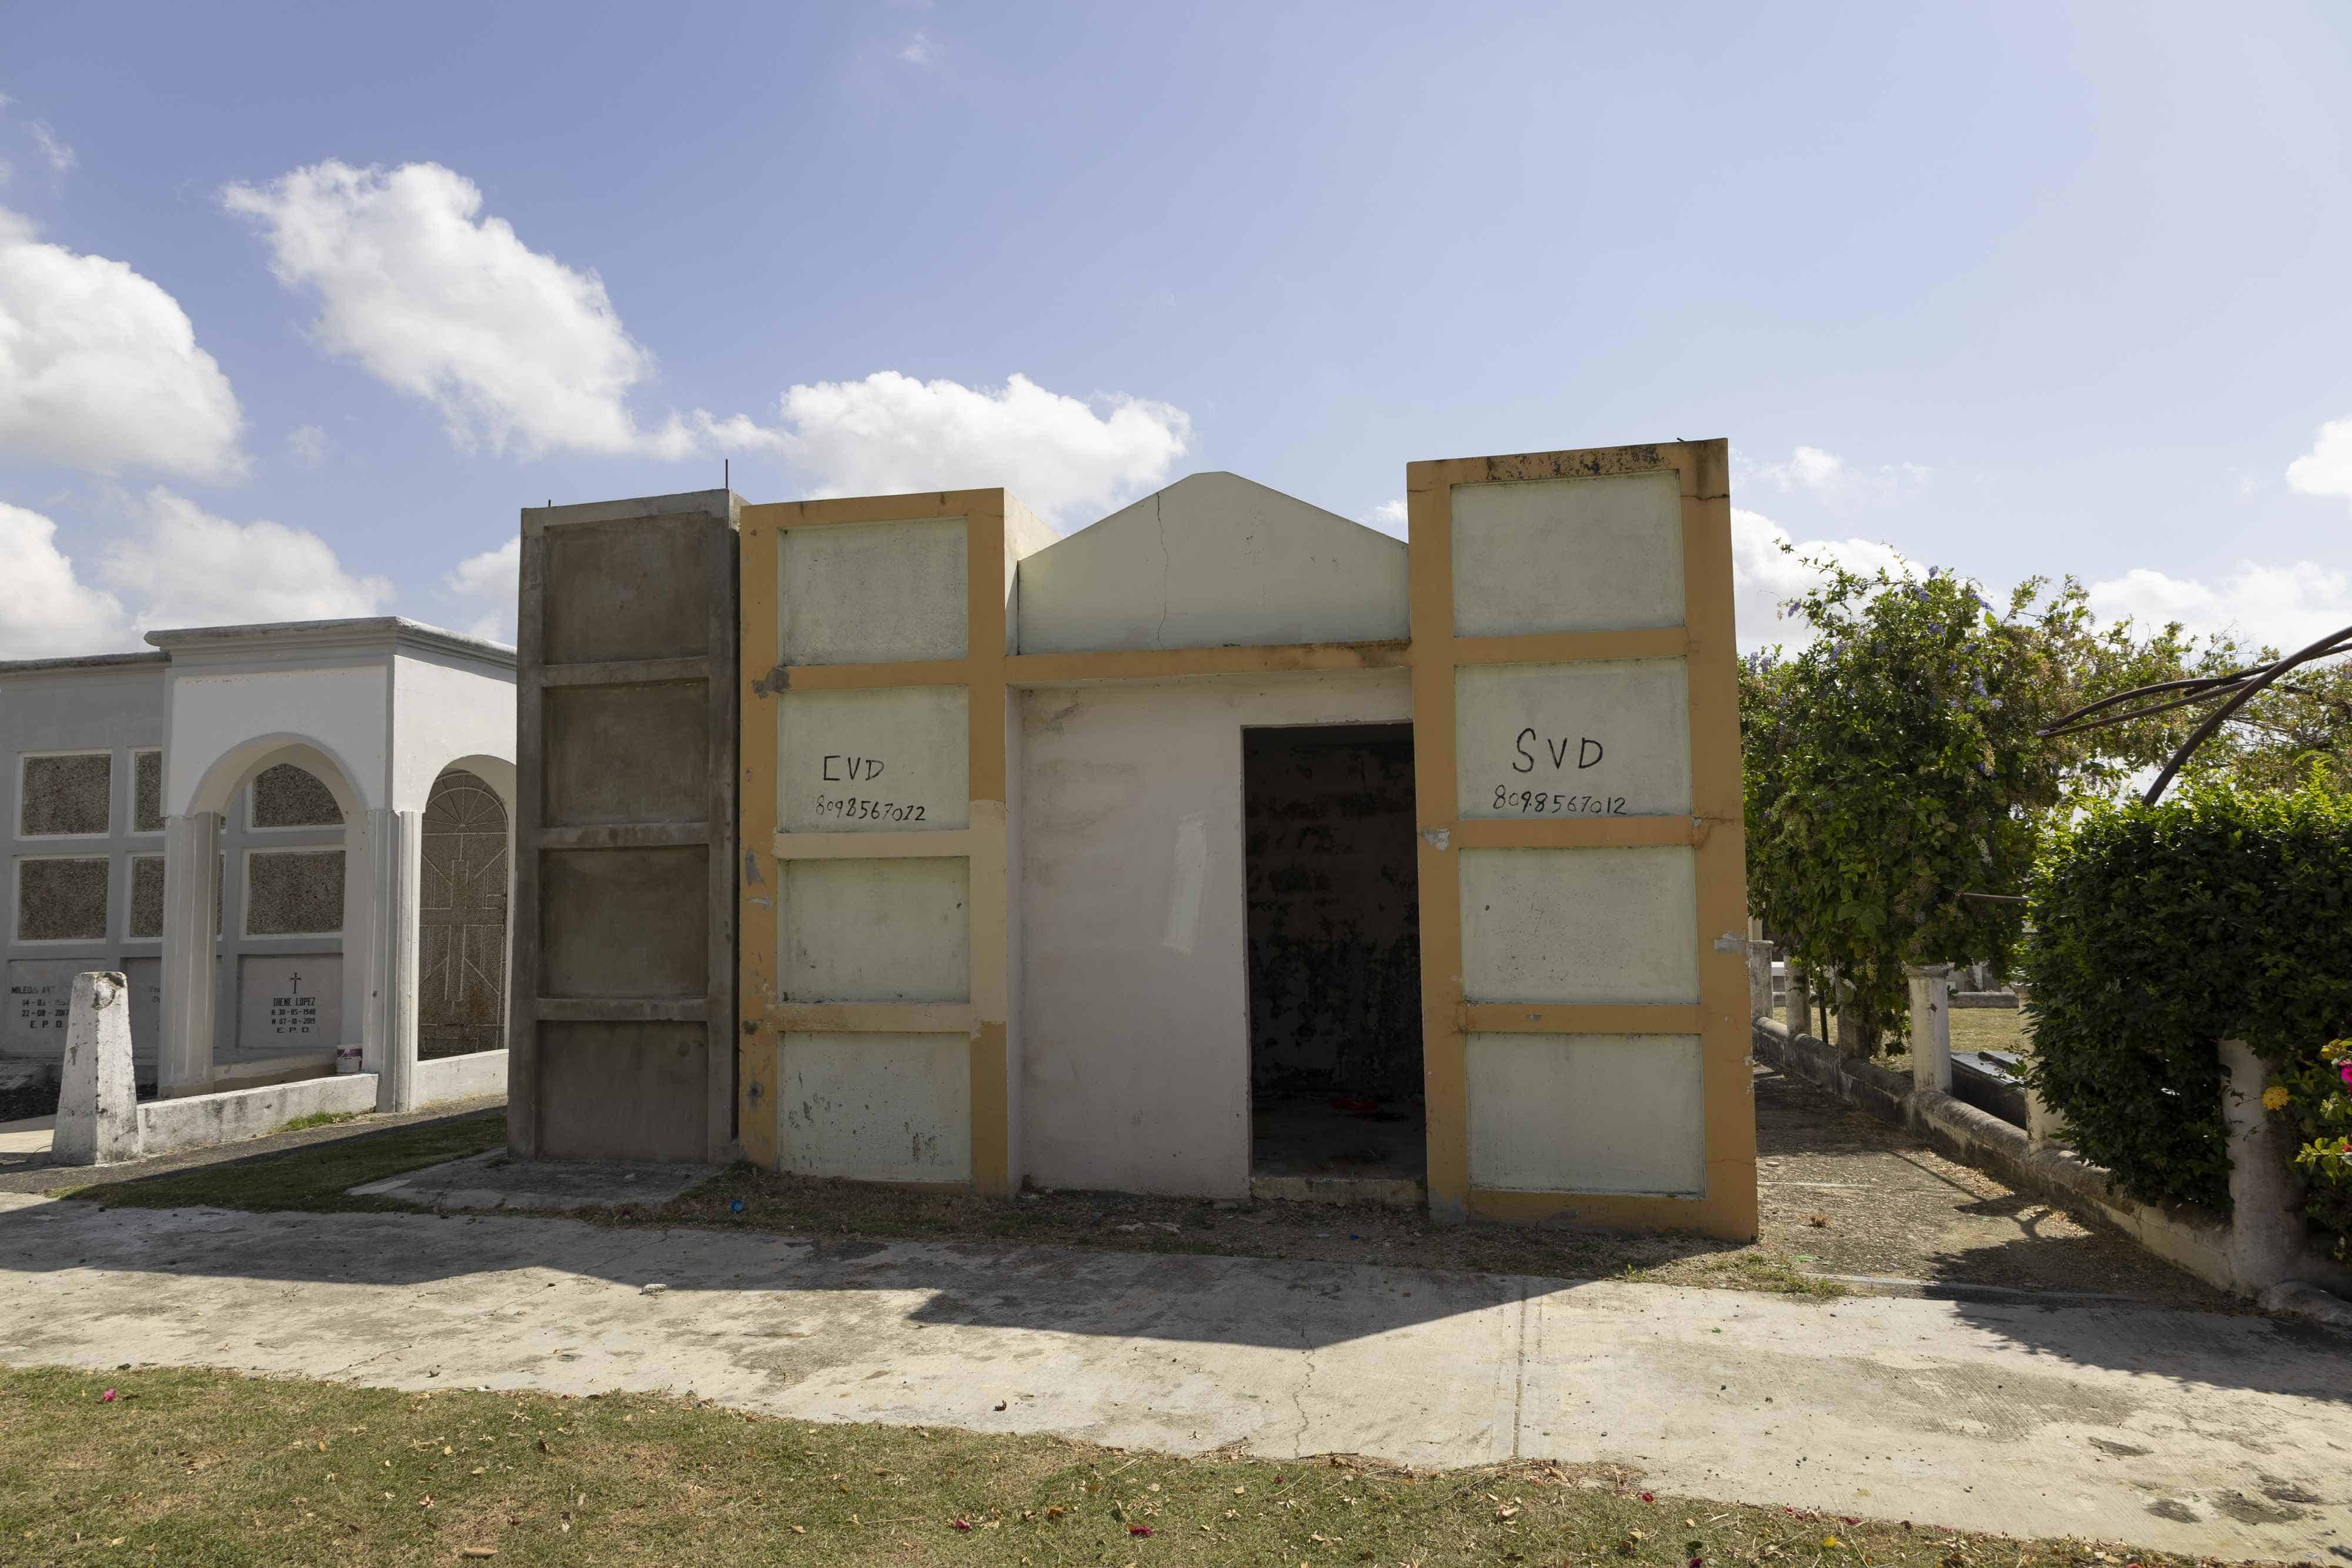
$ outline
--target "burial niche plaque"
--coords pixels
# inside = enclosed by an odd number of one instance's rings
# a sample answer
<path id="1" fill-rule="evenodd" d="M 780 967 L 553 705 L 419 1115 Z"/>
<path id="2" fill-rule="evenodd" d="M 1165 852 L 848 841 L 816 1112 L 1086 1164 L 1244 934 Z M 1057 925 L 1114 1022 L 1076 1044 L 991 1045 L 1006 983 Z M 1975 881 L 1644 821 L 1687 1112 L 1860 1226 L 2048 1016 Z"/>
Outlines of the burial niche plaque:
<path id="1" fill-rule="evenodd" d="M 241 1050 L 268 1051 L 329 1049 L 340 1043 L 342 957 L 331 954 L 247 956 L 239 960 L 239 1043 Z"/>

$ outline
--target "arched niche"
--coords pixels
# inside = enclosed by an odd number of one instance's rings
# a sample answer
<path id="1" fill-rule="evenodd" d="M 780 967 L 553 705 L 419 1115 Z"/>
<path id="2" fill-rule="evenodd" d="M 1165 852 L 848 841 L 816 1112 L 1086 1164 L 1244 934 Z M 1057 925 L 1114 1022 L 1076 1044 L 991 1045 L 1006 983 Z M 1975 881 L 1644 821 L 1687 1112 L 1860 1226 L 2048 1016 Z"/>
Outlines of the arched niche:
<path id="1" fill-rule="evenodd" d="M 467 758 L 444 768 L 430 789 L 422 819 L 418 904 L 419 936 L 417 1010 L 418 1057 L 423 1061 L 504 1048 L 509 909 L 513 766 L 495 758 Z"/>

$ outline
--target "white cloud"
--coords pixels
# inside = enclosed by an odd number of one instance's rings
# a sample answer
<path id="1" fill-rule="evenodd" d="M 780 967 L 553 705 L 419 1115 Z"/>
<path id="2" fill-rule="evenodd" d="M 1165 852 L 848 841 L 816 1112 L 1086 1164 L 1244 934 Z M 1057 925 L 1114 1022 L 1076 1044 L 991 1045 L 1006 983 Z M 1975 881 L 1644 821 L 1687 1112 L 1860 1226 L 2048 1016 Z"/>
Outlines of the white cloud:
<path id="1" fill-rule="evenodd" d="M 1109 510 L 1163 482 L 1192 441 L 1191 418 L 1171 405 L 1114 393 L 1087 401 L 1046 391 L 1016 372 L 1001 390 L 972 388 L 947 379 L 924 382 L 887 370 L 857 381 L 794 385 L 782 396 L 780 427 L 764 427 L 740 415 L 720 423 L 698 413 L 699 436 L 716 448 L 773 450 L 812 479 L 816 497 L 1003 486 L 1049 521 L 1071 520 Z"/>
<path id="2" fill-rule="evenodd" d="M 1192 440 L 1189 416 L 1170 405 L 1115 393 L 1085 400 L 1047 392 L 1018 373 L 997 390 L 879 371 L 860 381 L 793 385 L 782 396 L 778 425 L 698 410 L 641 429 L 627 397 L 652 371 L 651 355 L 630 336 L 598 277 L 526 246 L 505 219 L 482 214 L 483 193 L 470 180 L 435 163 L 359 169 L 333 161 L 297 169 L 264 187 L 232 183 L 222 195 L 227 208 L 259 221 L 279 280 L 314 294 L 321 308 L 311 330 L 321 347 L 439 410 L 454 443 L 527 455 L 570 451 L 679 459 L 704 454 L 772 452 L 806 475 L 818 496 L 1003 485 L 1048 518 L 1086 508 L 1107 509 L 1162 480 Z M 909 48 L 930 59 L 930 40 L 919 33 Z"/>
<path id="3" fill-rule="evenodd" d="M 78 162 L 78 157 L 73 149 L 58 139 L 50 127 L 43 120 L 36 120 L 29 122 L 29 130 L 37 147 L 54 172 L 59 174 L 70 172 Z"/>
<path id="4" fill-rule="evenodd" d="M 481 215 L 482 192 L 470 180 L 436 163 L 357 169 L 332 160 L 293 171 L 265 187 L 232 183 L 222 194 L 227 209 L 259 220 L 280 282 L 315 293 L 321 310 L 311 330 L 323 350 L 353 361 L 387 385 L 436 406 L 454 444 L 535 455 L 551 451 L 687 456 L 694 444 L 674 423 L 658 433 L 640 432 L 625 402 L 629 390 L 651 373 L 651 356 L 627 333 L 599 277 L 527 247 L 506 219 Z"/>
<path id="5" fill-rule="evenodd" d="M 296 460 L 307 467 L 316 468 L 322 464 L 331 444 L 331 439 L 320 426 L 304 423 L 288 434 L 287 446 Z"/>
<path id="6" fill-rule="evenodd" d="M 71 559 L 57 548 L 55 522 L 39 513 L 0 502 L 0 579 L 8 588 L 0 597 L 0 658 L 47 658 L 129 650 L 138 646 L 128 618 L 116 597 L 79 580 Z"/>
<path id="7" fill-rule="evenodd" d="M 1408 508 L 1406 500 L 1401 497 L 1381 504 L 1364 521 L 1367 526 L 1401 538 L 1408 538 Z"/>
<path id="8" fill-rule="evenodd" d="M 464 559 L 446 580 L 446 591 L 480 609 L 480 615 L 466 628 L 472 634 L 503 642 L 513 643 L 519 579 L 520 538 L 518 535 L 494 549 Z"/>
<path id="9" fill-rule="evenodd" d="M 2284 476 L 2290 487 L 2304 494 L 2352 498 L 2352 417 L 2326 423 L 2317 433 L 2312 451 L 2290 463 Z"/>
<path id="10" fill-rule="evenodd" d="M 241 524 L 207 514 L 193 502 L 159 486 L 144 498 L 135 536 L 110 544 L 103 553 L 100 574 L 109 585 L 140 601 L 136 622 L 140 630 L 369 616 L 383 613 L 395 591 L 387 578 L 355 577 L 344 570 L 331 547 L 316 534 L 266 519 Z"/>
<path id="11" fill-rule="evenodd" d="M 227 379 L 211 356 L 197 346 L 191 320 L 170 293 L 123 263 L 38 241 L 30 221 L 0 208 L 0 449 L 28 459 L 108 473 L 138 465 L 212 482 L 237 478 L 247 465 L 237 444 L 243 417 Z"/>
<path id="12" fill-rule="evenodd" d="M 2194 635 L 2227 634 L 2247 644 L 2266 644 L 2288 653 L 2352 622 L 2352 572 L 2328 570 L 2308 560 L 2280 568 L 2245 562 L 2213 584 L 2173 577 L 2151 569 L 2136 569 L 2118 578 L 2092 583 L 2089 591 L 2093 608 L 2106 618 L 2134 617 L 2147 632 L 2176 620 Z"/>
<path id="13" fill-rule="evenodd" d="M 1818 492 L 1832 488 L 1843 481 L 1847 472 L 1843 460 L 1821 448 L 1800 445 L 1786 463 L 1761 466 L 1756 471 L 1757 476 L 1783 489 L 1801 489 Z"/>
<path id="14" fill-rule="evenodd" d="M 1794 554 L 1781 548 L 1792 544 L 1789 534 L 1762 514 L 1735 507 L 1731 514 L 1735 577 L 1735 612 L 1738 644 L 1743 653 L 1780 643 L 1795 648 L 1811 641 L 1814 633 L 1804 622 L 1782 613 L 1781 606 L 1822 581 L 1827 573 L 1809 562 L 1823 559 L 1864 574 L 1878 570 L 1915 571 L 1890 545 L 1858 538 L 1807 541 L 1794 546 Z"/>
<path id="15" fill-rule="evenodd" d="M 1800 444 L 1785 462 L 1766 465 L 1742 464 L 1739 477 L 1748 482 L 1762 484 L 1785 493 L 1807 495 L 1825 503 L 1843 505 L 1883 505 L 1905 498 L 1925 485 L 1930 471 L 1917 465 L 1906 463 L 1861 468 L 1822 448 Z"/>
<path id="16" fill-rule="evenodd" d="M 898 58 L 903 62 L 919 67 L 929 67 L 937 61 L 937 46 L 926 32 L 916 31 L 898 52 Z"/>

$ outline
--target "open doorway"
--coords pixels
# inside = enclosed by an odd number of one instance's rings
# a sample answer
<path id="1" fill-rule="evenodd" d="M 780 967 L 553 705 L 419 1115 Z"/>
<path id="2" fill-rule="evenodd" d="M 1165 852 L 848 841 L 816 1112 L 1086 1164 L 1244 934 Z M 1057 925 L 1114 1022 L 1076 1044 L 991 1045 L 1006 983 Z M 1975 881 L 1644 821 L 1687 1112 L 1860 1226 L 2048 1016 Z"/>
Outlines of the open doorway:
<path id="1" fill-rule="evenodd" d="M 1363 1195 L 1413 1202 L 1426 1171 L 1412 737 L 1411 725 L 1336 725 L 1244 730 L 1244 768 L 1254 1181 L 1271 1194 L 1289 1194 L 1297 1178 L 1367 1184 Z"/>

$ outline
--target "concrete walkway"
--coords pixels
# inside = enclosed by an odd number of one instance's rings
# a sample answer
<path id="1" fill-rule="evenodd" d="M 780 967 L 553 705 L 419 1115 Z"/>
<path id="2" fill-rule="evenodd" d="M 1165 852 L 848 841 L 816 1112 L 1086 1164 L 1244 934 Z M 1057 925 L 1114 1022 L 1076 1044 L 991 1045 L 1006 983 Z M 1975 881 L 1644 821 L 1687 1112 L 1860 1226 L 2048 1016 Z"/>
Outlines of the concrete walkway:
<path id="1" fill-rule="evenodd" d="M 0 1155 L 47 1155 L 50 1151 L 53 1141 L 56 1117 L 51 1115 L 0 1123 Z"/>
<path id="2" fill-rule="evenodd" d="M 2267 1319 L 2058 1298 L 1990 1305 L 1914 1298 L 1804 1299 L 1663 1285 L 1586 1283 L 1337 1264 L 1038 1249 L 801 1241 L 709 1231 L 612 1228 L 548 1218 L 150 1211 L 0 1195 L 0 1361 L 111 1368 L 123 1362 L 207 1365 L 415 1388 L 449 1385 L 686 1392 L 772 1415 L 1063 1434 L 1100 1443 L 1191 1453 L 1234 1442 L 1272 1457 L 1348 1450 L 1428 1467 L 1537 1458 L 1622 1462 L 1661 1490 L 2014 1533 L 2078 1534 L 2231 1558 L 2352 1558 L 2352 1343 Z"/>

